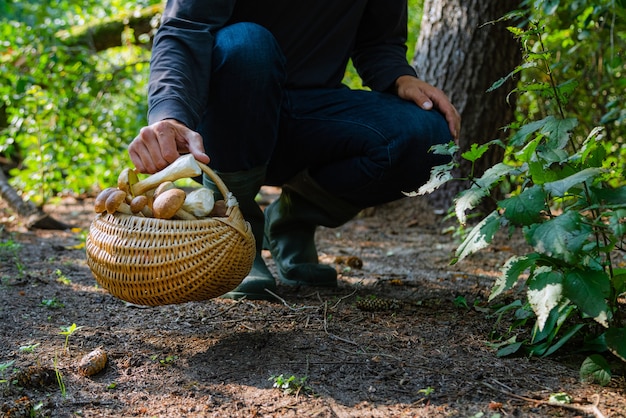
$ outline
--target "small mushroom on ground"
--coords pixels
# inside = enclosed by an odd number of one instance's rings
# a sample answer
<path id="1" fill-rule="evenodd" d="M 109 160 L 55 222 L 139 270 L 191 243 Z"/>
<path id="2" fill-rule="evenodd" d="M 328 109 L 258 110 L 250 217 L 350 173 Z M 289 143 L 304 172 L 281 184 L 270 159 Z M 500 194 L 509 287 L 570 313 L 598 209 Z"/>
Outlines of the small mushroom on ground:
<path id="1" fill-rule="evenodd" d="M 107 199 L 105 203 L 106 211 L 110 214 L 117 212 L 119 212 L 131 215 L 133 214 L 129 206 L 125 201 L 126 197 L 126 193 L 118 189 L 111 192 Z"/>
<path id="2" fill-rule="evenodd" d="M 188 212 L 199 218 L 207 217 L 213 209 L 215 202 L 213 191 L 204 187 L 201 187 L 188 192 L 183 205 L 183 209 Z"/>
<path id="3" fill-rule="evenodd" d="M 170 219 L 176 216 L 178 218 L 188 220 L 196 220 L 197 218 L 182 209 L 183 204 L 185 200 L 186 194 L 182 189 L 174 188 L 160 193 L 154 200 L 152 210 L 155 218 L 164 219 Z"/>
<path id="4" fill-rule="evenodd" d="M 97 196 L 94 202 L 94 209 L 96 213 L 102 213 L 106 211 L 106 202 L 110 194 L 118 190 L 114 187 L 109 187 L 101 191 Z"/>

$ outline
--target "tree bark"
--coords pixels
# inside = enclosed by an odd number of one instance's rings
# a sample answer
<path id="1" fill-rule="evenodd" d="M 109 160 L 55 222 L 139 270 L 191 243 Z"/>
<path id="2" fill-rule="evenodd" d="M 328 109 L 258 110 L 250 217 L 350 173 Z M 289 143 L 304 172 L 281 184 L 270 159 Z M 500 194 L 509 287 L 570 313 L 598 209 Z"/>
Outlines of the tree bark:
<path id="1" fill-rule="evenodd" d="M 512 122 L 515 109 L 515 97 L 507 97 L 514 86 L 512 81 L 489 93 L 485 92 L 493 83 L 509 73 L 521 62 L 521 50 L 516 39 L 506 28 L 507 22 L 491 23 L 519 6 L 519 0 L 425 0 L 420 35 L 417 42 L 414 65 L 420 78 L 442 89 L 456 106 L 462 117 L 462 126 L 459 143 L 462 152 L 468 149 L 472 143 L 484 143 L 493 139 L 505 137 L 504 127 Z M 467 184 L 449 183 L 431 195 L 431 203 L 438 208 L 448 208 L 454 197 Z M 494 147 L 476 164 L 474 176 L 479 177 L 484 171 L 502 159 L 503 151 L 500 147 Z M 463 164 L 456 176 L 466 177 L 469 173 L 470 164 Z"/>

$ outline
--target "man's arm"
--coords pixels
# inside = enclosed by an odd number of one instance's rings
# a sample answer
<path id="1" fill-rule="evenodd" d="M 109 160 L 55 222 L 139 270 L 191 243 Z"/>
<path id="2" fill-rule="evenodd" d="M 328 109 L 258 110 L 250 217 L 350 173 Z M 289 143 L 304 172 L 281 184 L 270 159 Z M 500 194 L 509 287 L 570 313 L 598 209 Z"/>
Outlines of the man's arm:
<path id="1" fill-rule="evenodd" d="M 199 122 L 202 113 L 206 107 L 209 89 L 214 32 L 224 26 L 232 14 L 235 0 L 213 0 L 209 1 L 179 0 L 169 0 L 165 8 L 161 24 L 155 37 L 153 46 L 148 89 L 149 124 L 168 118 L 176 119 L 190 127 L 195 127 Z"/>
<path id="2" fill-rule="evenodd" d="M 203 139 L 194 131 L 207 104 L 211 75 L 212 52 L 214 39 L 214 32 L 224 26 L 231 16 L 236 0 L 168 0 L 153 46 L 148 89 L 148 114 L 149 126 L 142 129 L 129 145 L 128 150 L 131 159 L 140 172 L 153 173 L 168 165 L 183 153 L 191 153 L 202 162 L 208 163 L 209 158 L 204 152 Z"/>
<path id="3" fill-rule="evenodd" d="M 391 91 L 394 87 L 395 80 L 404 75 L 416 75 L 415 69 L 408 64 L 406 56 L 407 52 L 406 42 L 407 38 L 407 0 L 394 1 L 382 0 L 370 0 L 367 5 L 357 35 L 352 59 L 356 69 L 363 80 L 363 84 L 377 91 Z"/>
<path id="4" fill-rule="evenodd" d="M 365 84 L 374 90 L 393 92 L 401 98 L 415 103 L 425 110 L 436 109 L 442 113 L 447 120 L 452 136 L 457 140 L 460 130 L 461 120 L 458 112 L 442 91 L 417 78 L 414 68 L 410 66 L 406 58 L 407 24 L 407 5 L 406 1 L 389 2 L 385 0 L 370 0 L 368 4 L 361 24 L 353 57 L 354 64 Z"/>

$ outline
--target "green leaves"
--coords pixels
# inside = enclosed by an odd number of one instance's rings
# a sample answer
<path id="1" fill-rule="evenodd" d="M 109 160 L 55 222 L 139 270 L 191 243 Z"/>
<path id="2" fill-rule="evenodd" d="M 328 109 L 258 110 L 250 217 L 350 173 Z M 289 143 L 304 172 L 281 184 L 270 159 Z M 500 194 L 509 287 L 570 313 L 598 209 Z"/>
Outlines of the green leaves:
<path id="1" fill-rule="evenodd" d="M 571 175 L 565 178 L 544 184 L 545 191 L 557 197 L 563 197 L 570 189 L 587 181 L 599 175 L 603 170 L 599 168 L 586 168 Z"/>
<path id="2" fill-rule="evenodd" d="M 132 4 L 106 0 L 102 2 L 84 2 L 80 8 L 77 1 L 62 1 L 53 7 L 45 7 L 33 2 L 16 2 L 0 20 L 0 36 L 10 48 L 0 52 L 0 106 L 6 113 L 6 121 L 0 124 L 0 152 L 15 153 L 18 148 L 23 159 L 19 168 L 11 172 L 11 184 L 36 204 L 44 204 L 60 193 L 82 194 L 99 190 L 103 185 L 115 183 L 117 167 L 128 165 L 127 144 L 146 122 L 145 88 L 148 74 L 149 50 L 134 45 L 96 53 L 88 47 L 67 46 L 55 35 L 59 29 L 66 29 L 74 24 L 92 22 L 96 16 L 110 16 L 146 5 L 155 0 L 140 0 Z"/>
<path id="3" fill-rule="evenodd" d="M 603 357 L 597 354 L 593 354 L 584 360 L 579 371 L 581 380 L 588 383 L 596 383 L 602 386 L 605 386 L 609 384 L 611 380 L 611 373 L 609 364 Z"/>
<path id="4" fill-rule="evenodd" d="M 511 137 L 510 142 L 510 146 L 518 147 L 527 143 L 529 137 L 533 134 L 537 134 L 537 138 L 546 140 L 546 147 L 549 149 L 562 149 L 566 147 L 570 138 L 570 132 L 577 126 L 578 122 L 575 118 L 564 119 L 560 119 L 553 116 L 548 116 L 543 119 L 529 123 L 521 127 L 516 134 Z"/>
<path id="5" fill-rule="evenodd" d="M 607 330 L 605 336 L 606 342 L 609 349 L 613 354 L 622 360 L 626 362 L 626 328 L 618 328 L 614 327 Z"/>
<path id="6" fill-rule="evenodd" d="M 452 163 L 448 164 L 433 167 L 431 170 L 431 174 L 430 178 L 427 183 L 422 186 L 416 191 L 407 192 L 403 192 L 406 196 L 413 197 L 420 195 L 430 194 L 444 184 L 453 179 L 451 171 L 454 167 Z"/>
<path id="7" fill-rule="evenodd" d="M 525 189 L 518 195 L 499 202 L 499 206 L 504 210 L 504 215 L 513 225 L 522 226 L 531 225 L 538 222 L 542 219 L 542 214 L 546 209 L 547 194 L 542 187 L 533 186 Z"/>
<path id="8" fill-rule="evenodd" d="M 465 224 L 467 219 L 466 212 L 476 208 L 483 198 L 489 195 L 493 187 L 509 175 L 513 173 L 517 172 L 517 168 L 513 166 L 503 163 L 498 163 L 486 170 L 482 176 L 474 181 L 470 188 L 459 193 L 455 201 L 455 212 L 458 219 L 461 224 Z M 476 151 L 477 155 L 483 151 Z"/>
<path id="9" fill-rule="evenodd" d="M 454 262 L 460 261 L 469 255 L 486 247 L 491 243 L 495 234 L 500 228 L 501 222 L 501 218 L 498 213 L 494 211 L 486 217 L 478 224 L 474 227 L 463 242 L 458 248 L 456 252 L 457 259 Z"/>
<path id="10" fill-rule="evenodd" d="M 491 301 L 503 292 L 512 288 L 516 284 L 522 273 L 533 268 L 540 258 L 540 254 L 532 253 L 525 256 L 513 256 L 507 261 L 501 269 L 501 274 L 497 279 L 492 289 L 489 299 Z"/>
<path id="11" fill-rule="evenodd" d="M 544 328 L 545 324 L 550 314 L 560 303 L 562 299 L 563 293 L 562 275 L 559 272 L 546 268 L 535 274 L 527 283 L 528 287 L 527 298 L 537 318 L 537 327 L 541 332 Z"/>
<path id="12" fill-rule="evenodd" d="M 608 276 L 602 271 L 584 270 L 574 269 L 566 273 L 563 283 L 564 289 L 564 295 L 570 300 L 584 313 L 605 327 L 609 326 L 609 320 L 612 316 L 608 305 L 606 301 L 610 295 L 610 281 Z"/>
<path id="13" fill-rule="evenodd" d="M 617 77 L 624 65 L 624 58 L 598 50 L 598 45 L 606 45 L 606 31 L 592 24 L 605 14 L 626 18 L 626 11 L 615 3 L 573 3 L 560 0 L 541 1 L 523 1 L 528 13 L 517 11 L 515 17 L 523 16 L 527 25 L 508 28 L 524 47 L 523 62 L 491 86 L 489 91 L 499 88 L 514 77 L 520 81 L 513 91 L 524 110 L 508 128 L 511 132 L 503 160 L 489 168 L 478 178 L 473 175 L 492 143 L 474 144 L 459 156 L 472 166 L 467 178 L 471 185 L 458 194 L 454 202 L 455 215 L 462 226 L 468 221 L 467 212 L 477 209 L 482 200 L 497 196 L 497 209 L 481 218 L 458 247 L 454 262 L 460 262 L 468 256 L 489 246 L 503 227 L 511 234 L 520 231 L 530 248 L 510 258 L 502 267 L 489 296 L 490 303 L 516 286 L 526 287 L 525 300 L 516 299 L 496 311 L 499 322 L 505 313 L 512 315 L 509 332 L 491 344 L 500 356 L 523 352 L 533 356 L 549 356 L 567 344 L 585 327 L 585 350 L 597 352 L 586 359 L 581 368 L 581 379 L 604 385 L 611 379 L 609 364 L 599 353 L 609 352 L 626 363 L 626 336 L 619 298 L 626 293 L 626 269 L 619 264 L 626 241 L 626 151 L 623 127 L 626 117 L 623 104 L 626 99 L 626 81 Z M 568 56 L 581 58 L 581 53 L 611 55 L 601 66 L 581 66 Z M 623 18 L 621 23 L 609 23 L 611 31 L 626 34 Z M 535 319 L 531 338 L 523 338 L 527 322 Z M 626 37 L 622 36 L 610 50 L 626 47 Z M 450 181 L 445 172 L 437 171 L 437 181 Z M 565 23 L 561 29 L 551 26 L 554 22 Z M 572 37 L 572 29 L 576 29 L 577 37 Z M 558 63 L 552 56 L 559 54 Z"/>
<path id="14" fill-rule="evenodd" d="M 574 211 L 569 211 L 561 215 L 539 224 L 534 224 L 524 228 L 524 233 L 528 242 L 540 253 L 552 257 L 571 263 L 576 262 L 580 258 L 582 249 L 592 231 L 591 227 L 583 221 L 582 215 Z"/>

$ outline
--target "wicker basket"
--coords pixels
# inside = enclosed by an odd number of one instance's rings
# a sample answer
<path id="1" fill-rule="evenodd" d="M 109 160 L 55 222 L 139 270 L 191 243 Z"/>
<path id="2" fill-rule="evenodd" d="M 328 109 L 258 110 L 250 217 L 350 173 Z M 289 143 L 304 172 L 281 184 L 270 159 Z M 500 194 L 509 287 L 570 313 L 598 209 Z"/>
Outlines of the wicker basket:
<path id="1" fill-rule="evenodd" d="M 224 197 L 230 196 L 226 217 L 216 217 L 197 220 L 166 220 L 119 214 L 99 214 L 92 222 L 86 242 L 87 263 L 99 284 L 117 298 L 139 305 L 157 306 L 205 300 L 220 296 L 236 288 L 250 271 L 255 255 L 255 240 L 249 223 L 245 221 L 235 200 L 220 178 L 207 165 L 199 164 L 202 169 L 214 182 Z"/>

